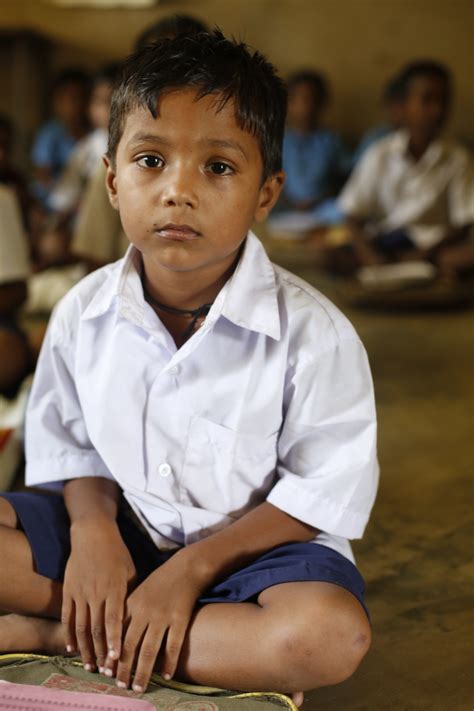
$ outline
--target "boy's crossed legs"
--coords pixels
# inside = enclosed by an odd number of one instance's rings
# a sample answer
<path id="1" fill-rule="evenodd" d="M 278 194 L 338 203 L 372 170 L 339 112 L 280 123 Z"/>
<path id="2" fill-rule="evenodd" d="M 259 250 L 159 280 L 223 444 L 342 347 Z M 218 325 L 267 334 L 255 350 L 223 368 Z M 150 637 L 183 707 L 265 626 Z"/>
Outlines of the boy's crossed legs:
<path id="1" fill-rule="evenodd" d="M 370 647 L 370 626 L 362 606 L 350 592 L 332 583 L 307 581 L 279 584 L 266 589 L 259 594 L 257 602 L 207 604 L 197 608 L 187 632 L 176 674 L 177 678 L 202 685 L 243 690 L 274 690 L 293 694 L 298 704 L 302 702 L 301 691 L 338 683 L 352 675 Z M 17 614 L 0 617 L 0 652 L 15 651 L 44 651 L 55 654 L 64 653 L 64 632 L 60 622 L 62 598 L 62 584 L 34 572 L 31 550 L 25 534 L 17 528 L 16 513 L 9 502 L 0 497 L 0 557 L 1 563 L 0 610 Z M 116 671 L 116 678 L 128 685 L 131 681 L 129 671 L 133 661 L 124 649 Z M 141 680 L 135 676 L 134 682 L 141 685 Z"/>

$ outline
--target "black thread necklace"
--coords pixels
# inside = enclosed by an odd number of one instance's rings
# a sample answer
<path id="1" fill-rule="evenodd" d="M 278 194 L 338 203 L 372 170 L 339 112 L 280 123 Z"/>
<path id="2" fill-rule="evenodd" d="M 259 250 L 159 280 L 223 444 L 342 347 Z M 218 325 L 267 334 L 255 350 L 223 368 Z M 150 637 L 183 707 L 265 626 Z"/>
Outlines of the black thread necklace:
<path id="1" fill-rule="evenodd" d="M 198 319 L 203 316 L 206 317 L 210 310 L 213 302 L 201 305 L 201 306 L 195 309 L 181 309 L 163 304 L 150 294 L 145 287 L 144 279 L 142 273 L 142 286 L 145 299 L 149 304 L 168 313 L 175 315 L 188 316 L 192 316 L 192 321 L 191 322 L 182 334 L 183 338 L 187 339 L 193 332 Z"/>

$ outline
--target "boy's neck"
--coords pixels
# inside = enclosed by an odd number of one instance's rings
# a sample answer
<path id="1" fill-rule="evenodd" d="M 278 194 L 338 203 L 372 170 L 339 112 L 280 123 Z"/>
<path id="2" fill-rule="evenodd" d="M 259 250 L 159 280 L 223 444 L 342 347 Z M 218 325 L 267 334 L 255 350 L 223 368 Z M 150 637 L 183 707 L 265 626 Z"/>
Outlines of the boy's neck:
<path id="1" fill-rule="evenodd" d="M 155 266 L 149 264 L 142 256 L 144 288 L 153 299 L 167 306 L 179 309 L 195 309 L 207 303 L 212 303 L 235 269 L 241 253 L 240 249 L 237 255 L 232 255 L 232 258 L 227 265 L 219 263 L 200 273 L 195 271 L 179 272 L 161 268 L 158 273 Z"/>
<path id="2" fill-rule="evenodd" d="M 408 152 L 411 157 L 416 161 L 420 159 L 426 151 L 436 138 L 435 136 L 429 136 L 410 131 L 408 146 Z"/>

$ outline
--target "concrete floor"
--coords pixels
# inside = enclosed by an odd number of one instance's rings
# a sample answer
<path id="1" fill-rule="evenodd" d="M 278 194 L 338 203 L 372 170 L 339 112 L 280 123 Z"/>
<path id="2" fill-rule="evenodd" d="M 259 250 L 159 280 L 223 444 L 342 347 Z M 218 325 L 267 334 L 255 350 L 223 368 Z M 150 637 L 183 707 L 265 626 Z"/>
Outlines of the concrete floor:
<path id="1" fill-rule="evenodd" d="M 291 268 L 334 300 L 354 323 L 367 348 L 373 371 L 378 407 L 381 484 L 373 515 L 364 539 L 354 545 L 357 562 L 367 582 L 367 601 L 373 619 L 373 647 L 354 677 L 343 684 L 306 694 L 304 709 L 318 711 L 467 711 L 474 709 L 474 652 L 473 473 L 474 331 L 472 310 L 431 313 L 387 314 L 356 311 L 339 304 L 332 285 L 311 269 Z"/>

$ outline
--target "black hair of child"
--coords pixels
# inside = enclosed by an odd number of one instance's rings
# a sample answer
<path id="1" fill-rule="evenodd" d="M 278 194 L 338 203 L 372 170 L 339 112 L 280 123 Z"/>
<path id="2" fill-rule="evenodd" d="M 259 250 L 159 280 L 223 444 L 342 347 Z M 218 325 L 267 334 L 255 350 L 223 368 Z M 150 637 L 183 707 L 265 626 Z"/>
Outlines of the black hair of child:
<path id="1" fill-rule="evenodd" d="M 94 87 L 100 84 L 105 83 L 114 86 L 118 79 L 120 75 L 121 67 L 121 63 L 118 62 L 114 63 L 110 63 L 103 66 L 93 75 L 92 80 L 92 86 Z"/>
<path id="2" fill-rule="evenodd" d="M 211 32 L 188 35 L 180 35 L 172 39 L 164 39 L 138 50 L 124 62 L 121 78 L 113 94 L 109 127 L 109 141 L 107 155 L 113 163 L 127 115 L 135 108 L 147 107 L 154 118 L 157 118 L 157 102 L 166 91 L 178 89 L 196 89 L 196 100 L 209 95 L 216 95 L 216 111 L 222 110 L 229 101 L 233 101 L 237 125 L 258 139 L 263 165 L 263 180 L 281 170 L 282 160 L 282 146 L 286 115 L 287 93 L 285 83 L 276 73 L 274 66 L 259 52 L 251 50 L 245 43 L 227 39 L 218 28 Z"/>
<path id="3" fill-rule="evenodd" d="M 448 89 L 450 89 L 452 80 L 451 72 L 447 67 L 440 63 L 432 60 L 419 60 L 410 63 L 403 68 L 399 75 L 399 79 L 401 90 L 401 98 L 405 99 L 408 95 L 413 81 L 419 78 L 434 78 L 438 79 L 445 84 Z"/>
<path id="4" fill-rule="evenodd" d="M 309 84 L 312 88 L 315 96 L 321 105 L 325 105 L 329 102 L 330 96 L 330 91 L 328 82 L 322 73 L 310 69 L 306 69 L 293 73 L 287 80 L 288 91 L 290 91 L 296 86 L 302 84 Z"/>
<path id="5" fill-rule="evenodd" d="M 89 85 L 89 77 L 87 73 L 80 69 L 71 68 L 63 71 L 55 78 L 52 88 L 54 92 L 58 91 L 71 84 L 75 84 L 82 85 L 87 88 Z"/>
<path id="6" fill-rule="evenodd" d="M 169 38 L 178 36 L 180 34 L 194 34 L 208 31 L 208 27 L 200 20 L 192 16 L 184 14 L 177 14 L 165 17 L 148 27 L 140 34 L 135 43 L 135 49 L 137 50 L 155 42 L 162 38 L 168 37 Z"/>

